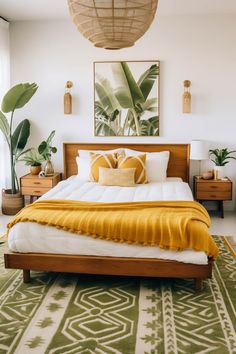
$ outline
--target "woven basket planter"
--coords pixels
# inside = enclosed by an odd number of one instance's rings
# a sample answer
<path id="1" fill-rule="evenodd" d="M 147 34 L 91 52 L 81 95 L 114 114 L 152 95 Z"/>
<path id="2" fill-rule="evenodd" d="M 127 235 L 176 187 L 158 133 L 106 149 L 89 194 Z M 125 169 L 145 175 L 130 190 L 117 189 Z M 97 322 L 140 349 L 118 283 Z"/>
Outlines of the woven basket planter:
<path id="1" fill-rule="evenodd" d="M 136 40 L 143 36 L 150 26 L 154 18 L 157 6 L 158 0 L 68 0 L 69 10 L 74 22 L 81 33 L 97 47 L 108 49 L 118 49 L 133 46 Z"/>
<path id="2" fill-rule="evenodd" d="M 2 190 L 2 213 L 6 215 L 14 215 L 18 213 L 24 206 L 24 198 L 21 194 L 20 192 L 19 192 L 15 194 L 11 194 L 11 190 L 9 189 L 5 190 Z"/>

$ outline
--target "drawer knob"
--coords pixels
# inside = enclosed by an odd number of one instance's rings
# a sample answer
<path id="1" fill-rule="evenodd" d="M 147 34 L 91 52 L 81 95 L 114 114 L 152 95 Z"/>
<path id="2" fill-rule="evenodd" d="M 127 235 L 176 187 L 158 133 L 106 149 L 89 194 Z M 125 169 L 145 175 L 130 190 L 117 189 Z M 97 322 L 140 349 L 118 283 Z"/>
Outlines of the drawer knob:
<path id="1" fill-rule="evenodd" d="M 40 182 L 33 182 L 33 184 L 38 185 L 40 185 Z"/>
<path id="2" fill-rule="evenodd" d="M 214 185 L 212 186 L 210 186 L 210 188 L 215 189 L 218 187 Z"/>
<path id="3" fill-rule="evenodd" d="M 216 198 L 216 195 L 210 195 L 210 197 L 215 198 Z"/>
<path id="4" fill-rule="evenodd" d="M 41 193 L 41 191 L 39 191 L 35 190 L 34 193 Z"/>

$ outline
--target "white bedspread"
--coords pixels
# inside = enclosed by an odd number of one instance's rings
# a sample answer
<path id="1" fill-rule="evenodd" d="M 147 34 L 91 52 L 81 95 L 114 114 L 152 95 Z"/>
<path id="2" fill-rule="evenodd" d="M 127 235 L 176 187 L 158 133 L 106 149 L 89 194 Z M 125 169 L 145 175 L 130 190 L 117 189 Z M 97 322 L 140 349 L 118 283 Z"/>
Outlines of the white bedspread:
<path id="1" fill-rule="evenodd" d="M 8 240 L 10 249 L 15 252 L 21 252 L 26 253 L 30 252 L 66 254 L 94 255 L 101 256 L 113 256 L 168 259 L 187 263 L 202 264 L 207 264 L 207 257 L 204 252 L 198 252 L 193 250 L 175 251 L 162 250 L 158 247 L 151 247 L 136 245 L 119 244 L 114 242 L 97 239 L 96 240 L 88 236 L 78 235 L 51 227 L 34 223 L 28 222 L 16 224 L 10 231 Z M 48 199 L 65 199 L 86 201 L 107 202 L 117 202 L 163 200 L 193 200 L 192 194 L 188 184 L 183 182 L 177 178 L 168 178 L 166 182 L 160 183 L 151 183 L 144 185 L 137 185 L 134 187 L 109 187 L 82 180 L 77 176 L 73 176 L 68 179 L 61 182 L 49 192 L 42 196 L 39 200 Z"/>

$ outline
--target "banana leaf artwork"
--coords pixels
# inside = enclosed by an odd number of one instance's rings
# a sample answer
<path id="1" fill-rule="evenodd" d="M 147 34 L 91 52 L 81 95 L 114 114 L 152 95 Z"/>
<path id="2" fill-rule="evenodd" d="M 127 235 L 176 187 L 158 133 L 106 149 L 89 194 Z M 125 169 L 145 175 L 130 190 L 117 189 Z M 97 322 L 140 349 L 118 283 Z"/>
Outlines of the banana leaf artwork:
<path id="1" fill-rule="evenodd" d="M 159 61 L 119 61 L 115 62 L 94 62 L 94 108 L 95 120 L 94 124 L 95 132 L 95 136 L 159 136 L 159 71 L 160 65 Z"/>

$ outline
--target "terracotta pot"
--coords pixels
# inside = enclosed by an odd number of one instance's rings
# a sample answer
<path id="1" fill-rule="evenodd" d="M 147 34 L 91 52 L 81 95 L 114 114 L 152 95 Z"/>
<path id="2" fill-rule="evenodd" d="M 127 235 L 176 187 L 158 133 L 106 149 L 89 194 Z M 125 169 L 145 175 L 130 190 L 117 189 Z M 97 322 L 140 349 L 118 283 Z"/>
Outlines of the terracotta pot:
<path id="1" fill-rule="evenodd" d="M 39 173 L 42 169 L 41 165 L 39 166 L 30 166 L 30 171 L 32 175 L 38 175 Z"/>
<path id="2" fill-rule="evenodd" d="M 213 171 L 207 171 L 202 173 L 202 178 L 208 180 L 209 179 L 213 179 L 214 175 Z"/>
<path id="3" fill-rule="evenodd" d="M 14 215 L 18 213 L 24 206 L 24 198 L 19 191 L 17 194 L 12 194 L 10 189 L 6 189 L 8 190 L 2 190 L 2 213 L 6 215 Z"/>

